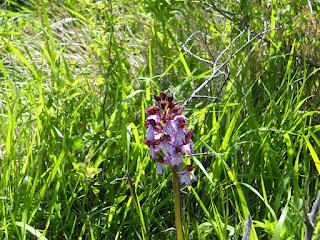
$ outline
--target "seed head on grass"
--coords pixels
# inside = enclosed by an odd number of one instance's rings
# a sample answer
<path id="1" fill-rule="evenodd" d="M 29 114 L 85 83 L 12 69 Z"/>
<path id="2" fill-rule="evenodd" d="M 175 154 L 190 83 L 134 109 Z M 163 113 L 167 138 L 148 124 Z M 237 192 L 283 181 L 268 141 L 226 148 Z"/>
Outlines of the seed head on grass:
<path id="1" fill-rule="evenodd" d="M 161 92 L 159 96 L 155 96 L 154 99 L 158 106 L 151 106 L 146 109 L 147 118 L 145 122 L 146 129 L 146 136 L 145 143 L 150 147 L 150 157 L 156 161 L 156 171 L 157 175 L 161 175 L 168 170 L 166 166 L 170 166 L 174 173 L 178 173 L 180 183 L 186 185 L 191 185 L 192 181 L 197 181 L 192 165 L 186 165 L 184 161 L 185 157 L 193 153 L 192 135 L 193 131 L 187 129 L 187 119 L 183 113 L 183 107 L 179 104 L 174 102 L 172 96 Z"/>

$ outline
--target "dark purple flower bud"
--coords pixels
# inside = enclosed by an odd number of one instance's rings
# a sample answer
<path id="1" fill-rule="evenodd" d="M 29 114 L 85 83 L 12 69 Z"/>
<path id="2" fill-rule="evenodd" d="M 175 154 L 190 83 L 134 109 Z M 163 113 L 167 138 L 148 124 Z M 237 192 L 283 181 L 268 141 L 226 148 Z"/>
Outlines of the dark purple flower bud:
<path id="1" fill-rule="evenodd" d="M 145 140 L 144 143 L 150 147 L 151 146 L 155 147 L 156 146 L 159 144 L 159 140 Z"/>
<path id="2" fill-rule="evenodd" d="M 171 95 L 167 96 L 167 101 L 170 103 L 172 103 L 173 99 L 173 97 L 174 96 Z"/>
<path id="3" fill-rule="evenodd" d="M 186 140 L 185 140 L 187 144 L 191 139 L 193 134 L 193 131 L 191 130 L 186 130 Z"/>
<path id="4" fill-rule="evenodd" d="M 146 107 L 145 111 L 149 117 L 151 115 L 159 114 L 160 110 L 158 106 L 152 106 L 147 108 Z"/>
<path id="5" fill-rule="evenodd" d="M 188 120 L 187 119 L 184 115 L 176 115 L 174 119 L 176 121 L 179 123 L 184 123 Z"/>
<path id="6" fill-rule="evenodd" d="M 171 140 L 171 136 L 168 134 L 165 133 L 161 136 L 160 140 L 164 142 L 165 141 L 169 142 Z"/>
<path id="7" fill-rule="evenodd" d="M 179 115 L 175 116 L 174 120 L 175 120 L 178 127 L 180 128 L 184 128 L 186 125 L 187 118 L 183 115 Z"/>
<path id="8" fill-rule="evenodd" d="M 182 114 L 183 110 L 183 107 L 181 105 L 175 104 L 174 105 L 172 108 L 172 110 L 175 115 L 179 115 Z"/>
<path id="9" fill-rule="evenodd" d="M 167 104 L 168 103 L 160 103 L 160 107 L 161 109 L 165 109 Z"/>
<path id="10" fill-rule="evenodd" d="M 168 102 L 168 108 L 172 110 L 173 110 L 176 105 L 174 102 Z"/>
<path id="11" fill-rule="evenodd" d="M 164 92 L 160 92 L 159 96 L 161 100 L 165 100 L 167 96 Z"/>
<path id="12" fill-rule="evenodd" d="M 169 121 L 174 119 L 175 115 L 173 113 L 169 112 L 164 116 L 164 121 Z"/>
<path id="13" fill-rule="evenodd" d="M 150 125 L 154 127 L 156 126 L 156 122 L 154 120 L 150 119 L 146 119 L 144 123 L 146 125 L 144 126 L 149 126 Z"/>
<path id="14" fill-rule="evenodd" d="M 160 97 L 155 95 L 154 98 L 155 101 L 159 103 L 161 100 L 161 98 Z"/>
<path id="15" fill-rule="evenodd" d="M 153 119 L 146 119 L 144 123 L 146 127 L 152 126 L 154 130 L 158 132 L 162 131 L 162 126 Z M 153 115 L 151 116 L 156 116 L 154 115 Z"/>
<path id="16" fill-rule="evenodd" d="M 191 172 L 191 171 L 195 170 L 194 169 L 193 165 L 187 165 L 187 171 Z"/>

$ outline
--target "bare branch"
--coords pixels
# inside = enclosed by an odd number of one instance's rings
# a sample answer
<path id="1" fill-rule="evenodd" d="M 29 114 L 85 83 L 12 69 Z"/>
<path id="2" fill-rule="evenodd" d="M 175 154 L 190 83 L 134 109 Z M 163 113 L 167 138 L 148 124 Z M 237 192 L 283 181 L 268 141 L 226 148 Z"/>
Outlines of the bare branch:
<path id="1" fill-rule="evenodd" d="M 251 218 L 250 213 L 248 213 L 248 216 L 245 223 L 244 230 L 244 234 L 242 240 L 248 240 L 250 239 L 250 235 L 252 223 L 252 219 Z"/>
<path id="2" fill-rule="evenodd" d="M 304 218 L 304 222 L 306 226 L 305 238 L 303 239 L 307 240 L 311 240 L 315 229 L 316 219 L 317 221 L 317 215 L 319 211 L 320 207 L 320 191 L 319 191 L 316 199 L 313 204 L 311 212 L 310 211 L 309 216 L 305 216 Z M 306 213 L 305 215 L 307 215 Z"/>
<path id="3" fill-rule="evenodd" d="M 238 34 L 237 37 L 234 38 L 229 44 L 218 56 L 215 62 L 215 64 L 217 64 L 221 57 L 229 50 L 233 43 L 243 35 L 245 31 L 244 30 Z"/>
<path id="4" fill-rule="evenodd" d="M 199 92 L 210 82 L 215 78 L 219 77 L 220 76 L 224 74 L 222 73 L 220 73 L 216 74 L 217 71 L 215 71 L 213 75 L 212 73 L 211 76 L 198 87 L 190 96 L 184 103 L 183 106 L 187 106 L 198 92 Z"/>
<path id="5" fill-rule="evenodd" d="M 190 155 L 186 155 L 185 157 L 196 156 L 210 156 L 214 155 L 217 156 L 221 156 L 225 154 L 223 153 L 219 153 L 215 151 L 211 151 L 211 152 L 198 153 L 194 153 Z"/>
<path id="6" fill-rule="evenodd" d="M 221 9 L 216 6 L 213 2 L 209 4 L 210 3 L 202 2 L 205 4 L 209 6 L 215 11 L 219 13 L 226 18 L 231 21 L 238 25 L 238 27 L 244 29 L 244 30 L 253 34 L 255 34 L 255 33 L 251 31 L 251 30 L 246 22 L 241 22 L 241 25 L 235 16 L 235 14 Z M 310 59 L 302 56 L 296 53 L 294 53 L 293 56 L 298 60 L 303 62 L 304 60 L 310 67 L 320 68 L 320 63 L 313 61 Z M 290 46 L 289 50 L 285 49 L 285 47 L 284 46 L 280 46 L 280 50 L 286 55 L 291 54 L 291 51 L 292 47 Z M 262 36 L 258 36 L 258 38 L 270 45 L 271 43 L 272 42 L 268 39 Z M 312 9 L 309 10 L 312 12 Z"/>
<path id="7" fill-rule="evenodd" d="M 209 6 L 213 9 L 218 12 L 226 18 L 232 21 L 235 15 L 235 14 L 221 9 L 217 7 L 216 6 L 213 2 L 211 3 L 206 3 L 205 1 L 205 4 Z"/>
<path id="8" fill-rule="evenodd" d="M 196 95 L 206 86 L 214 79 L 222 75 L 226 75 L 226 73 L 222 72 L 221 69 L 235 56 L 239 53 L 247 46 L 253 41 L 260 36 L 274 29 L 269 29 L 261 32 L 257 34 L 252 38 L 250 39 L 227 58 L 222 64 L 217 67 L 217 63 L 220 58 L 229 50 L 231 46 L 241 35 L 242 37 L 243 32 L 240 32 L 238 36 L 233 40 L 231 42 L 226 48 L 226 49 L 221 52 L 213 65 L 212 73 L 209 78 L 202 83 L 198 88 L 194 90 L 188 99 L 184 102 L 183 106 L 187 106 L 191 101 L 194 97 Z"/>
<path id="9" fill-rule="evenodd" d="M 193 53 L 188 49 L 183 45 L 185 44 L 179 46 L 187 53 L 194 57 L 200 61 L 210 64 L 213 64 L 212 61 L 205 59 Z"/>
<path id="10" fill-rule="evenodd" d="M 190 42 L 194 35 L 199 34 L 197 33 L 202 33 L 200 31 L 196 31 L 192 33 L 184 43 L 185 44 L 183 44 L 180 46 L 184 48 L 188 42 Z"/>
<path id="11" fill-rule="evenodd" d="M 320 203 L 320 191 L 319 191 L 316 199 L 312 207 L 311 214 L 310 212 L 310 217 L 309 217 L 312 224 L 314 225 L 316 221 L 317 215 L 318 211 L 319 213 Z"/>
<path id="12" fill-rule="evenodd" d="M 218 97 L 203 95 L 194 95 L 194 98 L 201 98 L 214 100 L 218 99 Z"/>

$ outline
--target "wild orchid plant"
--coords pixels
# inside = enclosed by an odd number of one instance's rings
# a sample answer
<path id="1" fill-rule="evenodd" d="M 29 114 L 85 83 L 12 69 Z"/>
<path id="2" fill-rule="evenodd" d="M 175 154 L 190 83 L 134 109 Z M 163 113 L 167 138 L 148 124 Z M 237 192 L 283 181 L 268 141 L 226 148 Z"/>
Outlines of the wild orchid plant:
<path id="1" fill-rule="evenodd" d="M 184 159 L 193 153 L 192 130 L 187 130 L 187 119 L 183 113 L 183 107 L 179 104 L 174 102 L 172 96 L 161 92 L 159 96 L 155 96 L 154 99 L 158 106 L 151 106 L 146 109 L 147 118 L 144 125 L 147 127 L 145 143 L 150 147 L 150 157 L 156 161 L 156 171 L 157 175 L 161 175 L 167 171 L 167 166 L 172 169 L 173 175 L 173 188 L 175 211 L 177 238 L 178 240 L 183 239 L 181 216 L 180 184 L 191 185 L 192 181 L 197 181 L 192 165 L 185 163 Z"/>

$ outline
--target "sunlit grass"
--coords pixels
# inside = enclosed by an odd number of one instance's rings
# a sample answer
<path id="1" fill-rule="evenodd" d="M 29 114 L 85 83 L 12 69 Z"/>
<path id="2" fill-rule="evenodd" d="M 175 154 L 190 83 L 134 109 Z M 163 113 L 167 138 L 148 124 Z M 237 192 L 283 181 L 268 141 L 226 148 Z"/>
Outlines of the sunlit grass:
<path id="1" fill-rule="evenodd" d="M 294 56 L 296 50 L 301 56 L 305 49 L 320 47 L 315 40 L 306 46 L 304 34 L 312 37 L 312 19 L 319 17 L 320 6 L 314 2 L 311 16 L 307 5 L 294 1 L 291 9 L 301 20 L 293 19 L 282 0 L 270 9 L 259 4 L 242 6 L 231 0 L 217 6 L 240 16 L 231 22 L 202 1 L 63 1 L 5 1 L 0 8 L 0 222 L 0 239 L 174 239 L 175 235 L 171 176 L 157 177 L 154 164 L 148 154 L 148 148 L 144 144 L 144 107 L 152 105 L 152 96 L 162 90 L 170 90 L 178 102 L 184 103 L 194 90 L 210 77 L 213 61 L 226 49 L 220 62 L 228 61 L 222 70 L 226 73 L 209 82 L 186 107 L 186 114 L 194 131 L 195 152 L 199 154 L 190 159 L 196 168 L 199 183 L 182 189 L 184 216 L 184 232 L 189 239 L 241 239 L 246 218 L 250 212 L 253 223 L 250 239 L 302 239 L 305 231 L 301 216 L 310 211 L 319 189 L 320 116 L 319 69 Z M 244 20 L 255 34 L 284 24 L 289 27 L 281 34 L 277 28 L 263 35 L 270 44 L 258 38 L 248 43 L 254 35 L 241 29 Z M 310 18 L 309 32 L 302 33 L 295 23 Z M 319 237 L 320 223 L 315 226 L 315 240 Z M 236 50 L 245 45 L 235 56 L 228 60 Z M 318 56 L 314 53 L 314 63 L 320 62 Z"/>

